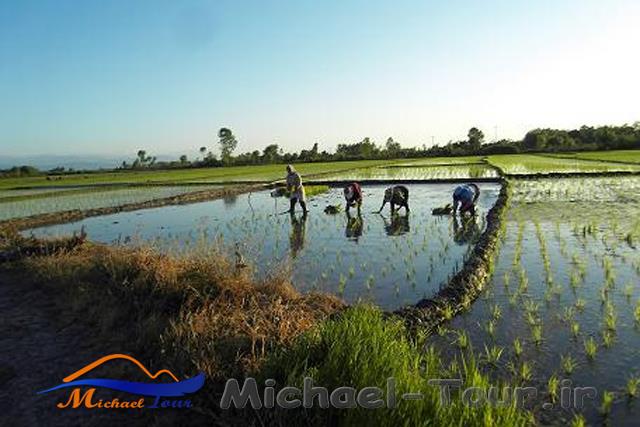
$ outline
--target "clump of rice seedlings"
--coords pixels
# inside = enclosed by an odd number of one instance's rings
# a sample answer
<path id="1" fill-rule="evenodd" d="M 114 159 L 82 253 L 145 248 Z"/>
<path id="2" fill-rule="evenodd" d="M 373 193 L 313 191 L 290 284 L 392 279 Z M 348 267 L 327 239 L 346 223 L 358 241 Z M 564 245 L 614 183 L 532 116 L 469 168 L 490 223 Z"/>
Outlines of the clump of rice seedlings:
<path id="1" fill-rule="evenodd" d="M 355 275 L 355 268 L 352 266 L 351 266 L 348 271 L 348 275 L 350 279 L 354 277 Z"/>
<path id="2" fill-rule="evenodd" d="M 520 380 L 524 382 L 530 381 L 532 379 L 533 375 L 532 369 L 528 362 L 524 361 L 518 366 L 510 362 L 508 366 L 513 376 Z"/>
<path id="3" fill-rule="evenodd" d="M 636 322 L 639 323 L 640 323 L 640 299 L 638 299 L 637 303 L 636 301 L 636 306 L 634 310 L 634 317 Z"/>
<path id="4" fill-rule="evenodd" d="M 579 334 L 580 330 L 580 324 L 574 321 L 574 322 L 571 323 L 571 331 L 574 338 L 577 338 Z"/>
<path id="5" fill-rule="evenodd" d="M 565 323 L 569 323 L 569 322 L 573 321 L 575 315 L 575 311 L 574 307 L 570 306 L 564 308 L 562 317 L 561 318 Z"/>
<path id="6" fill-rule="evenodd" d="M 510 274 L 508 271 L 504 273 L 503 278 L 503 284 L 505 288 L 507 288 L 509 287 L 510 279 Z"/>
<path id="7" fill-rule="evenodd" d="M 598 347 L 596 341 L 592 338 L 594 337 L 590 337 L 584 341 L 583 343 L 584 345 L 585 354 L 589 360 L 594 360 L 596 355 Z"/>
<path id="8" fill-rule="evenodd" d="M 614 339 L 614 335 L 611 331 L 607 330 L 604 330 L 602 336 L 603 340 L 603 344 L 606 348 L 610 348 L 613 344 Z"/>
<path id="9" fill-rule="evenodd" d="M 464 350 L 468 348 L 470 343 L 470 339 L 468 333 L 465 331 L 458 331 L 455 343 L 459 348 Z"/>
<path id="10" fill-rule="evenodd" d="M 602 262 L 602 266 L 604 271 L 605 280 L 605 284 L 607 288 L 613 288 L 615 285 L 615 273 L 613 263 L 609 257 L 604 257 Z"/>
<path id="11" fill-rule="evenodd" d="M 492 319 L 488 321 L 485 330 L 486 328 L 486 331 L 491 338 L 494 338 L 495 336 L 496 323 L 495 320 Z"/>
<path id="12" fill-rule="evenodd" d="M 515 307 L 517 303 L 517 299 L 518 295 L 519 294 L 515 293 L 511 295 L 510 294 L 508 301 L 510 306 Z"/>
<path id="13" fill-rule="evenodd" d="M 562 368 L 565 373 L 566 374 L 570 376 L 574 371 L 577 366 L 577 362 L 570 354 L 565 356 L 561 356 L 561 364 Z"/>
<path id="14" fill-rule="evenodd" d="M 543 334 L 542 325 L 539 324 L 535 325 L 531 328 L 531 333 L 532 339 L 535 345 L 538 346 L 542 343 L 543 339 Z"/>
<path id="15" fill-rule="evenodd" d="M 603 393 L 601 406 L 600 411 L 603 416 L 606 416 L 610 414 L 614 399 L 614 395 L 612 392 L 608 391 L 604 391 Z"/>
<path id="16" fill-rule="evenodd" d="M 521 356 L 523 352 L 523 348 L 522 343 L 518 337 L 516 337 L 513 342 L 514 355 L 518 358 L 521 357 Z"/>
<path id="17" fill-rule="evenodd" d="M 519 285 L 518 290 L 520 293 L 524 293 L 527 291 L 528 287 L 528 278 L 526 272 L 523 268 L 520 268 L 519 275 Z"/>
<path id="18" fill-rule="evenodd" d="M 493 319 L 496 320 L 500 319 L 502 317 L 502 313 L 500 307 L 496 304 L 494 304 L 491 309 L 491 314 Z"/>
<path id="19" fill-rule="evenodd" d="M 547 382 L 547 392 L 548 392 L 552 402 L 554 403 L 557 401 L 559 385 L 560 381 L 557 375 L 553 374 L 549 377 L 549 378 Z"/>
<path id="20" fill-rule="evenodd" d="M 631 377 L 627 382 L 625 388 L 626 394 L 627 392 L 628 397 L 633 398 L 637 397 L 638 395 L 638 389 L 640 385 L 640 377 Z"/>
<path id="21" fill-rule="evenodd" d="M 614 332 L 616 329 L 617 319 L 617 315 L 614 307 L 611 303 L 607 303 L 605 307 L 604 324 L 605 328 L 610 331 Z"/>
<path id="22" fill-rule="evenodd" d="M 571 422 L 570 426 L 573 427 L 586 427 L 586 421 L 583 415 L 579 414 L 575 414 Z"/>
<path id="23" fill-rule="evenodd" d="M 486 345 L 484 346 L 485 352 L 485 356 L 484 354 L 485 361 L 489 364 L 496 365 L 499 360 L 502 354 L 504 349 L 502 347 L 493 345 L 490 349 Z"/>
<path id="24" fill-rule="evenodd" d="M 582 312 L 584 311 L 586 305 L 586 301 L 584 299 L 580 298 L 578 298 L 575 303 L 574 305 L 577 311 Z"/>
<path id="25" fill-rule="evenodd" d="M 339 295 L 343 295 L 345 289 L 347 278 L 341 273 L 339 277 L 338 286 L 338 293 Z"/>

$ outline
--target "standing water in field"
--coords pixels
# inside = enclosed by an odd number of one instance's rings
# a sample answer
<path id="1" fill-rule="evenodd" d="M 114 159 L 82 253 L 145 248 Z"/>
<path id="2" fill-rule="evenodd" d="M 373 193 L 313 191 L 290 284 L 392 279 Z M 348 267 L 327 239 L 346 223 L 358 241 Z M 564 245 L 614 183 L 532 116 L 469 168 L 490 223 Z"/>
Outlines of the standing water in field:
<path id="1" fill-rule="evenodd" d="M 74 223 L 33 229 L 35 236 L 54 236 L 72 233 L 84 226 L 91 240 L 108 243 L 150 243 L 164 251 L 182 253 L 205 250 L 208 245 L 223 244 L 237 249 L 256 271 L 258 278 L 278 270 L 291 268 L 293 282 L 299 289 L 327 291 L 342 296 L 349 302 L 368 300 L 388 309 L 414 303 L 437 292 L 450 276 L 460 269 L 467 254 L 484 228 L 484 217 L 495 201 L 500 188 L 499 184 L 482 184 L 476 221 L 457 222 L 450 216 L 432 216 L 430 210 L 450 202 L 455 184 L 421 184 L 408 186 L 410 214 L 403 210 L 392 216 L 387 205 L 381 214 L 375 214 L 382 202 L 385 186 L 363 186 L 364 202 L 361 218 L 353 208 L 349 215 L 343 211 L 332 216 L 323 212 L 327 205 L 345 205 L 341 188 L 332 189 L 309 200 L 310 213 L 305 218 L 300 211 L 293 216 L 286 213 L 290 202 L 284 198 L 273 198 L 268 191 L 240 195 L 225 199 L 179 206 L 171 206 L 90 218 Z"/>
<path id="2" fill-rule="evenodd" d="M 574 387 L 595 387 L 598 394 L 595 400 L 585 400 L 585 408 L 581 412 L 591 426 L 607 419 L 613 425 L 632 424 L 640 414 L 640 292 L 640 178 L 591 178 L 513 182 L 511 207 L 506 220 L 506 231 L 492 281 L 470 311 L 452 320 L 449 326 L 453 329 L 433 338 L 432 342 L 451 358 L 473 350 L 485 370 L 515 385 L 536 386 L 539 391 L 536 409 L 540 421 L 561 424 L 575 416 L 571 411 L 560 411 L 558 402 L 559 384 L 568 379 Z"/>

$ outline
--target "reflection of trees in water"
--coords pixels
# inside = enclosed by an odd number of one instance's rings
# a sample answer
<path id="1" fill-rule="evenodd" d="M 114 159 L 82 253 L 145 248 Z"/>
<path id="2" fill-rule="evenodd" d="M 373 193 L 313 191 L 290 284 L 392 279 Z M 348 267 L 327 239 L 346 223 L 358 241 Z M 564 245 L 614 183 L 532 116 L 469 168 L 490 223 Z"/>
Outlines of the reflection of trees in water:
<path id="1" fill-rule="evenodd" d="M 385 231 L 388 236 L 396 236 L 403 235 L 410 232 L 409 213 L 402 215 L 396 213 L 391 216 L 390 222 L 386 217 L 381 215 L 382 219 L 383 219 Z"/>
<path id="2" fill-rule="evenodd" d="M 304 249 L 305 242 L 306 238 L 306 225 L 307 215 L 303 215 L 298 217 L 294 214 L 290 214 L 291 223 L 290 244 L 291 254 L 292 258 L 296 258 L 300 251 Z"/>
<path id="3" fill-rule="evenodd" d="M 360 214 L 353 216 L 347 211 L 346 215 L 347 217 L 347 222 L 345 230 L 345 237 L 356 242 L 356 244 L 363 233 L 363 220 Z"/>
<path id="4" fill-rule="evenodd" d="M 481 232 L 477 222 L 476 216 L 472 215 L 453 215 L 453 228 L 454 234 L 453 238 L 455 243 L 459 245 L 464 245 L 470 243 L 476 243 L 480 236 Z"/>
<path id="5" fill-rule="evenodd" d="M 223 203 L 228 206 L 233 205 L 236 203 L 238 195 L 227 195 L 223 197 Z"/>

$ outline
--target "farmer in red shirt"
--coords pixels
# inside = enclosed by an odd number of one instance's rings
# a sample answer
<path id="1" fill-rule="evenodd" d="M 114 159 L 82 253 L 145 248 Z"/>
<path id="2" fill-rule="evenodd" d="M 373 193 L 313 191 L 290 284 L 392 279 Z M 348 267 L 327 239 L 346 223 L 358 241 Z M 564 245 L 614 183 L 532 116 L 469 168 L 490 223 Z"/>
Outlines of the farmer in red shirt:
<path id="1" fill-rule="evenodd" d="M 348 214 L 350 207 L 357 207 L 358 215 L 360 215 L 361 207 L 363 199 L 361 187 L 358 183 L 354 182 L 347 185 L 344 189 L 344 195 L 346 202 L 346 211 Z"/>

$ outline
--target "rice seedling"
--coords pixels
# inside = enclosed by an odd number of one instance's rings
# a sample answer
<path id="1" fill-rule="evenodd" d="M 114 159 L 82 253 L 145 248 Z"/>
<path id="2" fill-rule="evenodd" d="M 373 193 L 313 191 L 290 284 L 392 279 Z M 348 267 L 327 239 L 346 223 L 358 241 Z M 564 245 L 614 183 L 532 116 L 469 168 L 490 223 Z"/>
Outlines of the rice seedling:
<path id="1" fill-rule="evenodd" d="M 516 378 L 522 382 L 527 382 L 531 380 L 533 376 L 533 372 L 531 366 L 528 362 L 524 361 L 517 367 L 513 362 L 509 362 L 508 367 L 512 375 Z"/>
<path id="2" fill-rule="evenodd" d="M 640 384 L 640 377 L 632 377 L 628 379 L 628 380 L 625 387 L 625 391 L 628 397 L 630 398 L 634 398 L 638 396 L 638 391 Z"/>
<path id="3" fill-rule="evenodd" d="M 557 401 L 559 385 L 560 381 L 557 375 L 553 374 L 552 374 L 549 378 L 547 382 L 547 391 L 550 397 L 552 402 L 554 403 Z"/>
<path id="4" fill-rule="evenodd" d="M 566 375 L 570 376 L 574 371 L 577 366 L 577 362 L 570 354 L 565 356 L 561 356 L 561 364 L 562 368 Z"/>
<path id="5" fill-rule="evenodd" d="M 456 334 L 456 338 L 455 343 L 459 348 L 463 350 L 468 348 L 470 344 L 470 340 L 469 336 L 467 332 L 463 330 L 464 331 L 457 331 Z"/>
<path id="6" fill-rule="evenodd" d="M 522 343 L 519 338 L 516 337 L 513 342 L 513 348 L 515 357 L 517 358 L 521 357 L 521 356 L 523 352 L 523 348 Z"/>
<path id="7" fill-rule="evenodd" d="M 614 335 L 611 331 L 607 330 L 606 330 L 602 332 L 603 344 L 606 348 L 610 348 L 613 344 L 614 339 Z"/>
<path id="8" fill-rule="evenodd" d="M 605 306 L 604 325 L 607 331 L 615 332 L 616 328 L 617 320 L 617 315 L 614 306 L 608 302 Z"/>
<path id="9" fill-rule="evenodd" d="M 577 311 L 582 312 L 583 312 L 586 306 L 586 302 L 584 299 L 580 298 L 578 298 L 575 303 L 574 305 Z"/>
<path id="10" fill-rule="evenodd" d="M 594 360 L 597 352 L 597 348 L 598 348 L 597 344 L 593 337 L 590 337 L 583 342 L 585 353 L 586 355 L 589 360 Z"/>
<path id="11" fill-rule="evenodd" d="M 500 308 L 497 304 L 494 304 L 491 308 L 491 314 L 493 319 L 495 320 L 499 320 L 502 316 L 502 312 Z"/>
<path id="12" fill-rule="evenodd" d="M 542 325 L 538 324 L 532 327 L 531 332 L 532 339 L 535 345 L 538 346 L 542 343 L 543 339 L 543 334 Z"/>
<path id="13" fill-rule="evenodd" d="M 502 347 L 493 345 L 490 349 L 485 344 L 484 348 L 485 352 L 484 356 L 484 360 L 489 364 L 494 365 L 498 363 L 502 354 L 504 349 Z"/>
<path id="14" fill-rule="evenodd" d="M 573 427 L 586 427 L 586 421 L 583 415 L 579 414 L 575 414 L 571 421 L 570 426 Z"/>
<path id="15" fill-rule="evenodd" d="M 614 395 L 612 392 L 604 390 L 602 397 L 602 401 L 600 409 L 600 411 L 603 416 L 607 416 L 610 414 L 614 399 Z"/>
<path id="16" fill-rule="evenodd" d="M 632 298 L 633 294 L 634 287 L 632 283 L 630 282 L 626 284 L 623 291 L 623 294 L 627 300 L 630 300 Z"/>
<path id="17" fill-rule="evenodd" d="M 576 338 L 577 338 L 580 332 L 580 324 L 576 322 L 572 322 L 571 325 L 571 332 L 573 337 Z"/>
<path id="18" fill-rule="evenodd" d="M 488 321 L 486 326 L 485 329 L 487 333 L 491 338 L 495 338 L 495 334 L 496 324 L 495 320 L 492 319 Z"/>
<path id="19" fill-rule="evenodd" d="M 568 322 L 574 321 L 573 320 L 575 316 L 575 311 L 574 307 L 570 306 L 564 308 L 562 317 L 560 318 L 566 323 L 570 323 Z"/>

